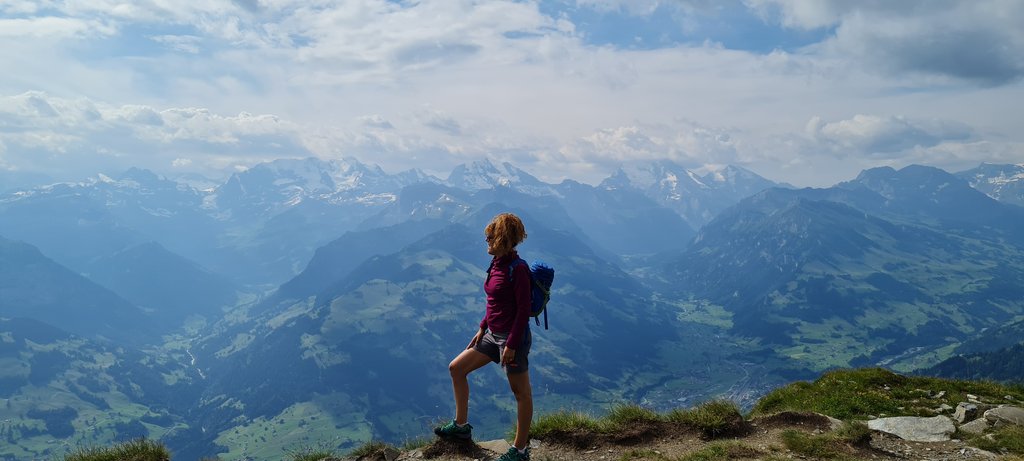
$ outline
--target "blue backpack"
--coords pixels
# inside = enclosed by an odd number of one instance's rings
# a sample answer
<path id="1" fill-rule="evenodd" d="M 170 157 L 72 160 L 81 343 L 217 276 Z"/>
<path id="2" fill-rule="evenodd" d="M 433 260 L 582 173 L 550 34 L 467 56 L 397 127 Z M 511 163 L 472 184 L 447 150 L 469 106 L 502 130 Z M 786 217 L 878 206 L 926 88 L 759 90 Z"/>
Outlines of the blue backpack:
<path id="1" fill-rule="evenodd" d="M 554 274 L 554 269 L 542 261 L 535 261 L 531 267 L 524 259 L 519 258 L 510 265 L 509 270 L 509 280 L 513 281 L 514 267 L 519 264 L 527 265 L 529 275 L 531 282 L 531 315 L 535 320 L 536 323 L 539 327 L 540 323 L 539 317 L 543 312 L 544 318 L 544 328 L 548 330 L 548 319 L 546 307 L 550 298 L 550 290 L 553 282 Z"/>

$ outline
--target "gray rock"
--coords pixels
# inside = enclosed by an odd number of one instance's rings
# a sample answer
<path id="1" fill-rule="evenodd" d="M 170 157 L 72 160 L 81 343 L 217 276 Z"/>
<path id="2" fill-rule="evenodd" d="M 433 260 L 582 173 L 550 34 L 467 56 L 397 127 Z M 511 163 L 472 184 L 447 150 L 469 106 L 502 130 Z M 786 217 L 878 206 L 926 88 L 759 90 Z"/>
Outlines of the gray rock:
<path id="1" fill-rule="evenodd" d="M 904 440 L 922 442 L 932 442 L 949 441 L 950 437 L 957 429 L 949 417 L 939 415 L 931 418 L 917 417 L 896 417 L 882 418 L 869 421 L 867 426 L 871 429 L 894 435 Z"/>
<path id="2" fill-rule="evenodd" d="M 935 410 L 936 413 L 944 413 L 954 409 L 953 407 L 947 404 L 943 403 L 936 409 Z"/>
<path id="3" fill-rule="evenodd" d="M 985 419 L 997 426 L 1012 425 L 1024 425 L 1024 408 L 1012 406 L 1003 406 L 987 410 L 984 414 Z"/>
<path id="4" fill-rule="evenodd" d="M 836 418 L 826 415 L 821 415 L 826 417 L 829 421 L 830 425 L 830 431 L 836 431 L 840 429 L 844 426 L 844 422 Z"/>
<path id="5" fill-rule="evenodd" d="M 967 423 L 960 426 L 959 429 L 962 432 L 973 434 L 981 434 L 990 427 L 989 422 L 984 418 L 979 418 Z"/>
<path id="6" fill-rule="evenodd" d="M 511 446 L 507 441 L 501 439 L 478 443 L 479 446 L 494 453 L 501 454 L 505 453 Z"/>
<path id="7" fill-rule="evenodd" d="M 938 399 L 943 397 L 946 395 L 946 391 L 940 391 L 931 398 L 933 398 Z"/>
<path id="8" fill-rule="evenodd" d="M 979 410 L 976 404 L 962 402 L 957 405 L 953 417 L 956 421 L 961 424 L 972 421 L 978 417 Z"/>

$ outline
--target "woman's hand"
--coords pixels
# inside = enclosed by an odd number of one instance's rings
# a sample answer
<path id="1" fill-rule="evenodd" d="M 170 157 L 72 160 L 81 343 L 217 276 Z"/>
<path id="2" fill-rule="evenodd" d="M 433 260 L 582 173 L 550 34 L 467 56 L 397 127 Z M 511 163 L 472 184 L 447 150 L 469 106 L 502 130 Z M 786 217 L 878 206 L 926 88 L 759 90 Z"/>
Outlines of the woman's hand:
<path id="1" fill-rule="evenodd" d="M 508 347 L 505 347 L 502 353 L 501 360 L 501 365 L 504 366 L 514 367 L 518 365 L 515 362 L 515 350 Z"/>
<path id="2" fill-rule="evenodd" d="M 483 337 L 486 331 L 485 329 L 480 329 L 476 335 L 472 338 L 466 349 L 472 349 L 475 345 L 479 343 Z"/>

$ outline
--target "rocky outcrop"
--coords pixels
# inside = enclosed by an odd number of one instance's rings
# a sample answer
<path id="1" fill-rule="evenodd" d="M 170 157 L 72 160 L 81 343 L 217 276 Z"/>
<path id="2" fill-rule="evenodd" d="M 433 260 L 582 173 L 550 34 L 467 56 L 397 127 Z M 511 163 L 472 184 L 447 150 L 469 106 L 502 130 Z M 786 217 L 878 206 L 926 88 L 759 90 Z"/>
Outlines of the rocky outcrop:
<path id="1" fill-rule="evenodd" d="M 870 429 L 894 435 L 908 441 L 927 442 L 935 442 L 948 441 L 957 429 L 949 417 L 939 415 L 931 418 L 917 417 L 896 417 L 880 418 L 867 422 Z"/>
<path id="2" fill-rule="evenodd" d="M 997 427 L 1008 425 L 1024 425 L 1024 408 L 1013 406 L 1003 406 L 987 410 L 984 414 L 984 418 L 992 424 Z"/>

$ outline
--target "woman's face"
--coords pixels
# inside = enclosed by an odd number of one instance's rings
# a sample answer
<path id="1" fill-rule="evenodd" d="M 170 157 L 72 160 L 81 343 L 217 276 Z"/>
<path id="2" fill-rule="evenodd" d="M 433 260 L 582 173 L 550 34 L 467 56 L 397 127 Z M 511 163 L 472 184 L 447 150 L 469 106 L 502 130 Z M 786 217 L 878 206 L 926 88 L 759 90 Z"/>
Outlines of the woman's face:
<path id="1" fill-rule="evenodd" d="M 494 238 L 492 234 L 487 234 L 485 238 L 488 246 L 487 251 L 489 255 L 496 256 L 501 256 L 503 252 L 496 246 L 498 240 Z"/>

